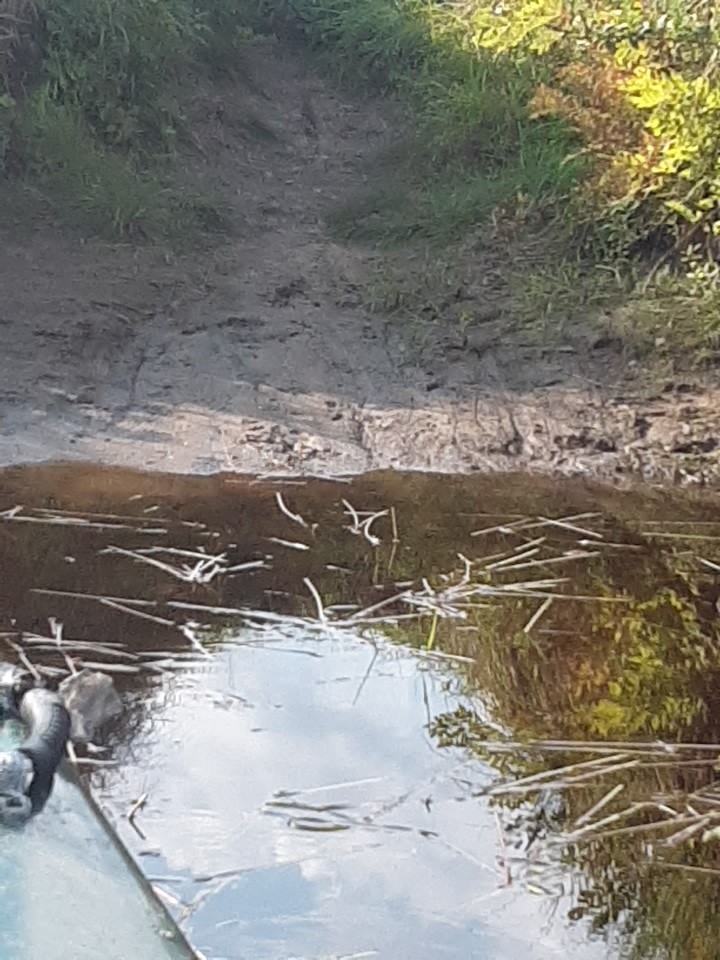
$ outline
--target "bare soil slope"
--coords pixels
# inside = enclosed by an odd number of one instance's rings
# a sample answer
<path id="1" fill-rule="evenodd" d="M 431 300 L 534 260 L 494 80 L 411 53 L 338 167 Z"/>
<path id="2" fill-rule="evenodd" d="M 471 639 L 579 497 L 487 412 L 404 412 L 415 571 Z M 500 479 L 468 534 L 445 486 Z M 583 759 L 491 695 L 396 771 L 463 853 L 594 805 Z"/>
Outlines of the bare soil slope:
<path id="1" fill-rule="evenodd" d="M 383 261 L 379 252 L 333 242 L 324 225 L 325 212 L 363 187 L 378 153 L 394 139 L 390 108 L 345 99 L 312 73 L 300 57 L 278 43 L 264 43 L 252 51 L 246 80 L 215 85 L 198 80 L 189 105 L 193 134 L 186 155 L 188 181 L 205 183 L 221 197 L 233 227 L 221 245 L 178 257 L 157 249 L 84 241 L 48 221 L 10 227 L 1 235 L 0 276 L 0 463 L 72 458 L 182 472 L 222 471 L 342 473 L 386 466 L 451 471 L 525 469 L 613 477 L 634 475 L 652 479 L 713 478 L 720 435 L 720 391 L 688 383 L 640 393 L 611 344 L 579 340 L 576 348 L 551 354 L 525 342 L 504 318 L 501 254 L 484 253 L 461 295 L 476 322 L 469 332 L 436 324 L 418 351 L 414 330 L 366 309 L 368 283 Z M 423 271 L 422 251 L 404 253 L 408 271 Z"/>

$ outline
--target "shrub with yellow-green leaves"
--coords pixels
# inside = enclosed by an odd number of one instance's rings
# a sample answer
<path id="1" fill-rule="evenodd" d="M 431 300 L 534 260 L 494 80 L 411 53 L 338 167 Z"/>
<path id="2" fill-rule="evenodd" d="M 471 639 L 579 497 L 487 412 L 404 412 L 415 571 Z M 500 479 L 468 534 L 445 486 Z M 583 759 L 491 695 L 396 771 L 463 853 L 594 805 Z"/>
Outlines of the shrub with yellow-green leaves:
<path id="1" fill-rule="evenodd" d="M 595 225 L 595 236 L 613 237 L 616 253 L 625 253 L 642 244 L 661 245 L 692 260 L 717 259 L 720 248 L 720 19 L 713 2 L 690 0 L 626 0 L 621 4 L 600 0 L 507 0 L 503 3 L 475 0 L 460 7 L 459 15 L 479 56 L 491 54 L 497 61 L 514 57 L 518 64 L 531 63 L 537 83 L 527 104 L 529 121 L 542 116 L 560 117 L 580 136 L 580 150 L 590 161 L 573 195 L 573 214 L 582 222 Z"/>
<path id="2" fill-rule="evenodd" d="M 550 82 L 539 85 L 529 105 L 531 116 L 552 115 L 561 117 L 581 136 L 592 161 L 591 172 L 578 189 L 576 197 L 581 216 L 629 225 L 624 240 L 627 245 L 640 241 L 670 241 L 671 249 L 692 259 L 716 259 L 720 248 L 720 65 L 717 60 L 720 29 L 712 4 L 658 1 L 628 3 L 622 11 L 597 1 L 585 15 L 566 20 L 567 29 L 555 40 L 562 60 Z"/>

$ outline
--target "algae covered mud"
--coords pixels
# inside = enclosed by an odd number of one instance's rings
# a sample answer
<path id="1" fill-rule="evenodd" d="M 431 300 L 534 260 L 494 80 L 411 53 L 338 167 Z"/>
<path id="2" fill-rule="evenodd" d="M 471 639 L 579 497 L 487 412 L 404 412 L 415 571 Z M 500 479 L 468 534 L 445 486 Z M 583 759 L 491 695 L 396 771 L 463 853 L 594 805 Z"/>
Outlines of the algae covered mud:
<path id="1" fill-rule="evenodd" d="M 78 748 L 81 769 L 143 871 L 195 947 L 208 957 L 551 958 L 702 958 L 716 956 L 720 794 L 715 784 L 718 755 L 720 513 L 717 502 L 509 476 L 496 479 L 374 473 L 350 482 L 185 478 L 73 466 L 10 469 L 0 476 L 3 655 L 25 662 L 53 684 L 69 670 L 102 665 L 115 679 L 126 709 L 91 752 Z"/>

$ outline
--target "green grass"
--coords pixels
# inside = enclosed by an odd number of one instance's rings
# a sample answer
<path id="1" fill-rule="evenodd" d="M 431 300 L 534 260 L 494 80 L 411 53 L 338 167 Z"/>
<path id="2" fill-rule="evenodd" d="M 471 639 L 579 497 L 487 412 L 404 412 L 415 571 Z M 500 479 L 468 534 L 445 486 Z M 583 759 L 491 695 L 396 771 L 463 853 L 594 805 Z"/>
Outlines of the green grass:
<path id="1" fill-rule="evenodd" d="M 16 102 L 4 92 L 0 77 L 0 161 L 25 197 L 39 193 L 56 215 L 87 232 L 137 239 L 168 239 L 175 245 L 224 226 L 215 200 L 181 186 L 174 174 L 177 140 L 186 127 L 182 104 L 185 78 L 209 59 L 219 62 L 220 48 L 227 59 L 241 59 L 242 46 L 251 36 L 239 26 L 230 31 L 230 18 L 249 5 L 222 0 L 212 4 L 203 0 L 126 0 L 117 5 L 100 0 L 38 0 L 40 15 L 36 39 L 41 51 L 41 64 L 30 80 L 30 93 Z M 8 207 L 0 213 L 0 221 L 9 222 L 14 215 Z"/>
<path id="2" fill-rule="evenodd" d="M 506 194 L 506 180 L 501 177 L 490 177 L 479 174 L 469 176 L 467 171 L 461 170 L 414 184 L 400 183 L 400 179 L 387 181 L 372 190 L 357 194 L 355 198 L 330 214 L 329 221 L 335 235 L 341 238 L 390 248 L 401 245 L 409 240 L 422 239 L 438 245 L 458 238 L 477 222 L 485 218 Z"/>
<path id="3" fill-rule="evenodd" d="M 448 10 L 425 0 L 257 0 L 260 21 L 281 31 L 289 24 L 300 30 L 315 62 L 337 83 L 364 95 L 390 94 L 404 110 L 405 120 L 386 157 L 380 157 L 370 175 L 369 185 L 329 214 L 330 227 L 338 237 L 390 248 L 415 240 L 439 246 L 454 241 L 487 220 L 495 211 L 533 208 L 544 214 L 570 195 L 586 163 L 577 156 L 575 138 L 562 123 L 552 120 L 532 121 L 527 114 L 527 103 L 538 77 L 537 69 L 509 59 L 482 55 L 464 46 L 460 21 Z"/>
<path id="4" fill-rule="evenodd" d="M 661 376 L 716 370 L 720 367 L 720 289 L 717 284 L 699 282 L 691 276 L 683 277 L 668 273 L 659 275 L 650 285 L 639 284 L 632 293 L 611 315 L 613 328 L 643 364 Z"/>
<path id="5" fill-rule="evenodd" d="M 626 358 L 639 364 L 648 387 L 680 375 L 716 370 L 720 365 L 720 290 L 716 284 L 691 275 L 681 275 L 667 270 L 651 278 L 629 265 L 623 270 L 594 265 L 566 255 L 526 273 L 518 272 L 514 278 L 514 312 L 517 321 L 528 334 L 536 336 L 544 346 L 562 346 L 580 327 L 590 336 L 612 338 L 621 346 Z"/>
<path id="6" fill-rule="evenodd" d="M 540 208 L 558 190 L 570 190 L 577 176 L 581 161 L 565 162 L 565 144 L 553 124 L 538 124 L 525 133 L 523 143 L 507 164 L 474 165 L 454 158 L 443 164 L 435 161 L 424 144 L 415 137 L 401 147 L 395 146 L 392 155 L 378 160 L 370 178 L 371 183 L 329 214 L 329 222 L 336 236 L 390 248 L 416 239 L 438 246 L 462 238 L 467 232 L 485 221 L 499 208 Z"/>
<path id="7" fill-rule="evenodd" d="M 108 3 L 103 0 L 40 0 L 41 26 L 38 37 L 42 52 L 42 78 L 49 100 L 77 111 L 98 139 L 109 146 L 153 155 L 171 148 L 181 111 L 177 96 L 179 78 L 204 42 L 207 28 L 202 15 L 189 0 L 125 0 L 121 3 Z"/>
<path id="8" fill-rule="evenodd" d="M 22 139 L 26 171 L 26 180 L 40 190 L 64 219 L 92 232 L 141 239 L 177 238 L 221 222 L 211 200 L 198 196 L 189 196 L 173 185 L 168 177 L 143 171 L 130 155 L 122 155 L 94 138 L 79 112 L 70 107 L 56 103 L 42 90 L 25 101 L 17 126 L 17 135 Z"/>
<path id="9" fill-rule="evenodd" d="M 407 121 L 403 132 L 412 142 L 405 161 L 389 172 L 387 185 L 357 204 L 359 236 L 368 232 L 368 217 L 373 225 L 370 234 L 393 242 L 415 236 L 443 241 L 477 223 L 499 205 L 510 205 L 516 200 L 541 204 L 569 196 L 582 164 L 567 160 L 576 139 L 557 121 L 533 121 L 528 117 L 527 104 L 539 76 L 536 68 L 518 61 L 486 55 L 468 48 L 463 38 L 462 15 L 424 0 L 259 0 L 260 12 L 279 28 L 288 21 L 300 28 L 315 59 L 336 81 L 357 92 L 390 94 L 406 107 Z M 352 209 L 339 216 L 348 229 Z M 400 183 L 409 183 L 408 190 L 397 191 Z"/>
<path id="10" fill-rule="evenodd" d="M 507 263 L 507 280 L 514 304 L 512 323 L 550 345 L 561 346 L 576 327 L 621 341 L 626 356 L 639 362 L 651 377 L 716 367 L 720 362 L 720 269 L 698 266 L 696 252 L 678 269 L 678 250 L 657 274 L 647 271 L 665 257 L 668 237 L 657 236 L 640 203 L 618 204 L 589 219 L 581 208 L 579 188 L 593 175 L 594 159 L 581 137 L 559 118 L 532 119 L 528 107 L 539 84 L 553 84 L 558 51 L 547 55 L 532 48 L 533 29 L 522 39 L 524 0 L 512 0 L 504 10 L 511 28 L 521 28 L 514 46 L 486 46 L 474 16 L 488 11 L 486 2 L 450 7 L 420 0 L 262 0 L 261 10 L 277 23 L 290 19 L 299 26 L 317 61 L 338 81 L 354 91 L 390 94 L 404 110 L 407 124 L 389 155 L 377 161 L 370 173 L 368 186 L 330 214 L 330 227 L 338 237 L 390 249 L 417 242 L 428 247 L 451 268 L 464 237 L 480 235 L 489 220 L 515 224 L 527 235 L 538 224 L 549 239 L 544 261 Z M 698 47 L 693 19 L 687 44 L 681 15 L 667 36 L 677 56 L 692 53 L 704 71 L 709 46 Z M 620 33 L 634 25 L 635 12 L 603 10 L 602 0 L 593 0 L 593 41 L 602 46 L 602 17 L 616 17 Z M 572 44 L 558 55 L 578 59 Z M 427 306 L 435 294 L 427 290 Z"/>

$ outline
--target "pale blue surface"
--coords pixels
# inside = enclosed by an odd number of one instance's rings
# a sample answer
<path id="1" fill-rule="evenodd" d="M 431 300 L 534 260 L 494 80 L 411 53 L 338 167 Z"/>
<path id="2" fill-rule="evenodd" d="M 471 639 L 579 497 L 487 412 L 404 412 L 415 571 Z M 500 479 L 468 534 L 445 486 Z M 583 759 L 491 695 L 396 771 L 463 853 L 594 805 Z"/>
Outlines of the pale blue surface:
<path id="1" fill-rule="evenodd" d="M 211 960 L 333 960 L 356 957 L 390 960 L 603 960 L 610 954 L 605 944 L 588 941 L 585 928 L 565 921 L 571 897 L 556 905 L 526 891 L 521 877 L 508 887 L 497 864 L 501 841 L 494 811 L 472 793 L 497 775 L 484 764 L 454 749 L 439 750 L 425 729 L 428 719 L 459 704 L 447 671 L 399 647 L 358 642 L 356 638 L 278 629 L 264 633 L 240 630 L 209 659 L 163 680 L 144 702 L 152 719 L 133 743 L 132 762 L 103 772 L 104 787 L 124 837 L 144 855 L 145 870 L 187 906 L 185 928 L 193 943 Z M 121 814 L 145 791 L 150 800 L 137 819 L 147 839 L 139 841 Z M 282 797 L 300 807 L 272 807 Z"/>
<path id="2" fill-rule="evenodd" d="M 52 796 L 45 810 L 19 831 L 0 830 L 0 960 L 178 960 L 192 956 L 183 946 L 173 940 L 173 926 L 152 901 L 95 814 L 79 787 L 70 780 L 58 775 Z M 15 743 L 7 726 L 0 734 L 0 749 L 7 749 Z"/>

